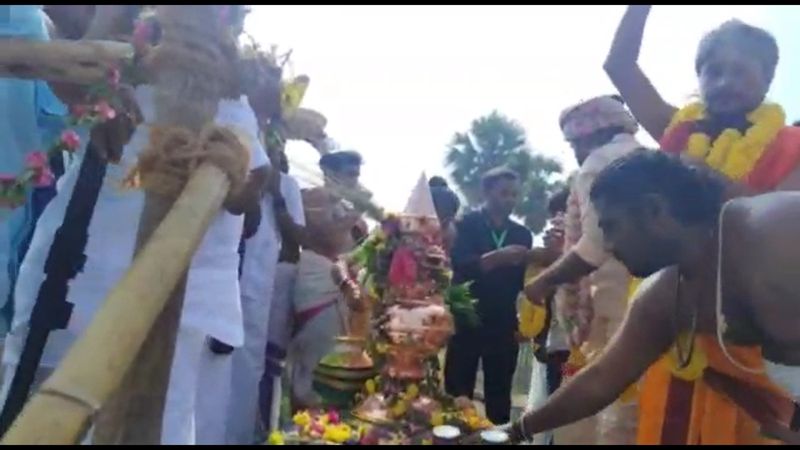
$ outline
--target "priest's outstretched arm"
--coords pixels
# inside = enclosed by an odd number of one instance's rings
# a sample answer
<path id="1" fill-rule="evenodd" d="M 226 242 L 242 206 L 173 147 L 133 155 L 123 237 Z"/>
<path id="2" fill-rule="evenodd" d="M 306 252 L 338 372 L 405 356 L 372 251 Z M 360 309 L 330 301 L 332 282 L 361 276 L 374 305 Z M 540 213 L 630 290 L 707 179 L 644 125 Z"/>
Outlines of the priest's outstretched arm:
<path id="1" fill-rule="evenodd" d="M 673 341 L 674 336 L 668 320 L 664 320 L 671 310 L 670 302 L 657 295 L 658 289 L 648 289 L 646 293 L 635 302 L 621 327 L 601 356 L 576 375 L 571 381 L 555 392 L 541 408 L 527 413 L 520 419 L 507 427 L 513 443 L 529 440 L 534 434 L 564 426 L 595 414 L 616 400 L 627 387 L 638 380 L 648 367 L 666 351 Z"/>

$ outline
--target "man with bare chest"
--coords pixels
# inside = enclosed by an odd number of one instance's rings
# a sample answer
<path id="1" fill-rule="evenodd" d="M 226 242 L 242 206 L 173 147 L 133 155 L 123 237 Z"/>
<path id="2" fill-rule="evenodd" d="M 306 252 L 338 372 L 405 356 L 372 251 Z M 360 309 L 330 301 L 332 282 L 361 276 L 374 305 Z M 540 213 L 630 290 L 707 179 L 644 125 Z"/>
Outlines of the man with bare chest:
<path id="1" fill-rule="evenodd" d="M 702 170 L 685 165 L 679 159 L 643 148 L 611 165 L 598 176 L 590 192 L 607 247 L 636 277 L 650 277 L 642 284 L 630 312 L 604 354 L 553 395 L 543 407 L 529 413 L 509 427 L 513 440 L 524 440 L 535 433 L 556 428 L 595 413 L 613 401 L 651 365 L 663 358 L 675 375 L 702 382 L 707 396 L 720 395 L 737 404 L 737 420 L 757 437 L 759 432 L 788 442 L 798 442 L 794 401 L 800 399 L 800 303 L 796 298 L 800 285 L 796 272 L 800 256 L 795 236 L 800 219 L 800 192 L 784 192 L 734 200 L 725 204 L 725 186 Z M 709 434 L 699 436 L 692 443 L 708 443 Z"/>
<path id="2" fill-rule="evenodd" d="M 701 169 L 688 167 L 677 160 L 643 150 L 614 168 L 593 189 L 593 199 L 603 211 L 599 220 L 607 245 L 635 275 L 646 276 L 671 265 L 655 278 L 654 283 L 675 283 L 676 294 L 673 300 L 660 302 L 662 308 L 672 307 L 676 315 L 677 332 L 685 332 L 685 324 L 701 333 L 717 334 L 718 326 L 726 341 L 734 345 L 760 345 L 765 360 L 800 366 L 800 328 L 796 326 L 800 313 L 800 302 L 795 300 L 800 289 L 800 280 L 794 272 L 800 259 L 800 247 L 792 245 L 800 219 L 800 192 L 780 192 L 738 199 L 724 203 L 724 187 Z M 625 178 L 641 165 L 640 173 L 631 176 L 648 180 L 654 188 L 633 189 Z M 613 191 L 621 188 L 629 191 L 621 198 Z M 697 189 L 692 189 L 692 177 L 696 181 Z M 628 234 L 620 231 L 630 226 Z M 667 176 L 659 177 L 659 169 Z M 641 215 L 634 219 L 632 211 Z"/>

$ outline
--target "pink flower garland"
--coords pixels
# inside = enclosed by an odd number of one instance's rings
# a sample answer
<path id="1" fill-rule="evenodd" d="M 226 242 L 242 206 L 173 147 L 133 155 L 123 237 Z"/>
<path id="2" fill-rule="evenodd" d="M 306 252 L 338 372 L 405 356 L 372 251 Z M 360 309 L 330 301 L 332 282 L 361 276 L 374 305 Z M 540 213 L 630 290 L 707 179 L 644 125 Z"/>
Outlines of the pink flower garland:
<path id="1" fill-rule="evenodd" d="M 0 208 L 14 209 L 24 204 L 27 190 L 32 187 L 43 187 L 51 185 L 54 181 L 54 176 L 49 166 L 49 158 L 62 152 L 74 153 L 80 146 L 81 141 L 77 132 L 73 129 L 64 130 L 57 140 L 50 147 L 48 151 L 33 151 L 25 157 L 25 167 L 22 173 L 18 175 L 8 174 L 0 174 Z M 70 108 L 70 121 L 72 126 L 85 125 L 90 128 L 116 117 L 116 110 L 112 105 L 116 99 L 120 83 L 120 71 L 116 69 L 111 69 L 105 84 L 91 88 L 88 97 L 91 103 L 87 105 L 75 105 Z"/>

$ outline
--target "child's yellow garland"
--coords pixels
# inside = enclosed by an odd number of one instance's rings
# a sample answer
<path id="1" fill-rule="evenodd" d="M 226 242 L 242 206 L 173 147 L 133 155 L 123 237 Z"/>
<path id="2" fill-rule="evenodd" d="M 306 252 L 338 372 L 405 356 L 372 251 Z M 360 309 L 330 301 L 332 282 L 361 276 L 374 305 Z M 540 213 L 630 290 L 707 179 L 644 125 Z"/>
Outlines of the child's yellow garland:
<path id="1" fill-rule="evenodd" d="M 743 135 L 736 129 L 726 129 L 712 142 L 709 136 L 698 131 L 689 136 L 685 153 L 689 156 L 702 160 L 710 167 L 735 181 L 741 181 L 752 171 L 770 144 L 785 125 L 785 112 L 778 104 L 764 103 L 746 116 L 753 125 Z M 684 343 L 693 336 L 681 335 L 663 359 L 675 377 L 688 381 L 693 381 L 701 377 L 707 365 L 707 357 L 700 347 L 696 345 L 687 365 L 683 369 L 679 367 L 677 347 L 679 341 Z M 705 107 L 700 101 L 684 107 L 675 114 L 670 125 L 670 129 L 682 123 L 705 119 Z"/>
<path id="2" fill-rule="evenodd" d="M 749 174 L 778 133 L 785 125 L 785 113 L 779 104 L 764 103 L 746 116 L 753 125 L 743 135 L 736 129 L 725 129 L 712 143 L 709 136 L 701 132 L 697 132 L 690 135 L 687 144 L 686 154 L 692 157 L 704 160 L 707 165 L 735 181 L 740 181 Z M 700 101 L 684 107 L 675 114 L 669 128 L 671 128 L 681 123 L 701 120 L 706 117 L 705 107 Z"/>

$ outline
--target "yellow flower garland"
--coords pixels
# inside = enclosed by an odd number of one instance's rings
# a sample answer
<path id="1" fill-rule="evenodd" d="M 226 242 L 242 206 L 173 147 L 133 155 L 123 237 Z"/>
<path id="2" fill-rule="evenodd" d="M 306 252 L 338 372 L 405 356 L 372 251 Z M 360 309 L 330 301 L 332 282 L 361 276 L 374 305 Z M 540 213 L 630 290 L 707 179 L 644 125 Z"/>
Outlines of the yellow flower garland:
<path id="1" fill-rule="evenodd" d="M 678 342 L 682 341 L 685 342 L 689 339 L 695 338 L 684 332 L 677 340 L 665 357 L 665 361 L 675 377 L 686 381 L 694 381 L 702 377 L 704 371 L 708 364 L 707 358 L 701 347 L 695 342 L 694 348 L 689 361 L 685 367 L 679 368 L 679 359 L 677 348 Z"/>
<path id="2" fill-rule="evenodd" d="M 764 103 L 746 116 L 753 125 L 743 135 L 736 129 L 726 129 L 712 142 L 709 136 L 703 133 L 694 133 L 688 138 L 686 154 L 692 157 L 704 160 L 708 166 L 722 173 L 732 180 L 740 181 L 749 174 L 778 133 L 785 125 L 786 118 L 785 113 L 780 105 L 769 103 Z M 681 123 L 705 119 L 705 107 L 700 101 L 684 107 L 675 114 L 670 125 L 671 128 Z"/>
<path id="3" fill-rule="evenodd" d="M 532 339 L 540 333 L 545 328 L 547 314 L 546 310 L 543 306 L 535 305 L 529 301 L 525 297 L 524 293 L 521 293 L 518 302 L 519 306 L 518 311 L 518 331 L 523 338 Z M 526 284 L 532 282 L 538 275 L 541 271 L 542 267 L 534 265 L 530 265 L 526 270 L 525 276 Z"/>

